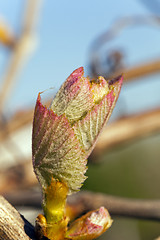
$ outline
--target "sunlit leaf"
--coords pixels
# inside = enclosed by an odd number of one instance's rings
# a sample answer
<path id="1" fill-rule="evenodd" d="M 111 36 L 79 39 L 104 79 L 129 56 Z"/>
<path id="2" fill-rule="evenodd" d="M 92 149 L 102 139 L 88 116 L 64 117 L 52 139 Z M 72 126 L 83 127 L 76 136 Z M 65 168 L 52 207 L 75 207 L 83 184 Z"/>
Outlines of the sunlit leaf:
<path id="1" fill-rule="evenodd" d="M 95 80 L 91 80 L 83 76 L 83 68 L 79 68 L 72 73 L 64 83 L 56 95 L 49 109 L 42 104 L 40 95 L 39 93 L 34 114 L 32 147 L 33 149 L 33 163 L 35 172 L 43 188 L 46 188 L 51 182 L 52 177 L 67 184 L 70 193 L 77 191 L 79 189 L 86 178 L 85 176 L 87 159 L 92 150 L 103 127 L 109 118 L 117 100 L 121 88 L 122 80 L 121 76 L 107 82 L 102 76 Z"/>
<path id="2" fill-rule="evenodd" d="M 36 174 L 42 186 L 42 188 L 46 188 L 50 184 L 52 177 L 67 183 L 70 191 L 75 191 L 81 187 L 81 183 L 87 178 L 83 175 L 86 171 L 86 160 L 84 151 L 82 149 L 73 129 L 64 114 L 58 116 L 51 110 L 42 105 L 40 97 L 40 93 L 37 100 L 35 111 L 35 114 L 33 126 L 33 163 Z"/>

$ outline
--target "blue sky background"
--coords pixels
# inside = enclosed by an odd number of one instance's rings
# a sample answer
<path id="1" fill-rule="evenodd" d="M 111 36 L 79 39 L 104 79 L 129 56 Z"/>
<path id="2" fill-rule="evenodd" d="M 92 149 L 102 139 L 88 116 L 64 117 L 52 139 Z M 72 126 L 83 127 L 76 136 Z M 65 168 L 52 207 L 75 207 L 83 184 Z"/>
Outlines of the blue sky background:
<path id="1" fill-rule="evenodd" d="M 35 50 L 19 76 L 19 80 L 11 96 L 12 96 L 6 107 L 6 112 L 14 112 L 35 103 L 38 92 L 53 87 L 56 92 L 62 83 L 74 69 L 83 65 L 87 76 L 88 73 L 89 49 L 94 39 L 109 28 L 114 22 L 122 17 L 141 15 L 151 15 L 151 12 L 143 5 L 141 1 L 135 0 L 114 0 L 110 1 L 102 0 L 84 0 L 78 1 L 72 0 L 64 1 L 60 0 L 58 1 L 43 1 L 39 23 L 37 28 L 36 37 L 37 44 Z M 106 51 L 116 47 L 123 49 L 125 54 L 128 65 L 137 64 L 142 61 L 148 61 L 160 57 L 160 26 L 154 27 L 141 26 L 126 29 L 110 44 L 106 47 Z M 159 106 L 160 100 L 160 74 L 153 77 L 148 77 L 143 80 L 130 83 L 123 86 L 119 102 L 119 114 L 123 113 L 131 113 L 144 110 L 152 107 Z M 11 0 L 0 1 L 0 16 L 6 20 L 14 31 L 19 33 L 21 25 L 21 18 L 23 14 L 23 4 L 25 1 L 19 0 L 9 1 Z M 0 73 L 2 74 L 7 54 L 0 46 Z"/>

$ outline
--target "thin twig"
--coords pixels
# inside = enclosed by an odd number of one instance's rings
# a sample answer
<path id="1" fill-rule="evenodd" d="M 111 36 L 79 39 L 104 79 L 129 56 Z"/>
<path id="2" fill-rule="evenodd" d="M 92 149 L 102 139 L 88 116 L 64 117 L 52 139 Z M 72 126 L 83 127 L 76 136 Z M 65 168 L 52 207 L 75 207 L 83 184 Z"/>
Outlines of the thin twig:
<path id="1" fill-rule="evenodd" d="M 1 101 L 0 110 L 0 116 L 2 112 L 6 101 L 10 94 L 11 90 L 15 84 L 16 77 L 23 64 L 25 59 L 26 59 L 26 52 L 28 55 L 28 51 L 25 50 L 29 50 L 29 44 L 31 44 L 31 42 L 33 35 L 32 33 L 33 29 L 34 24 L 35 26 L 35 21 L 37 18 L 37 11 L 39 8 L 40 0 L 36 0 L 32 1 L 33 0 L 28 0 L 27 3 L 26 11 L 24 21 L 22 27 L 22 31 L 21 35 L 18 40 L 17 38 L 17 43 L 16 43 L 10 58 L 9 63 L 6 69 L 6 72 L 3 79 L 3 84 L 1 88 L 0 97 L 0 103 Z"/>
<path id="2" fill-rule="evenodd" d="M 24 110 L 15 114 L 10 120 L 5 123 L 3 127 L 0 128 L 0 142 L 6 140 L 6 137 L 7 139 L 9 135 L 15 132 L 21 128 L 25 127 L 27 125 L 31 124 L 33 120 L 33 117 L 34 109 L 30 109 L 28 110 Z M 50 101 L 48 101 L 44 103 L 47 105 L 51 102 Z"/>
<path id="3" fill-rule="evenodd" d="M 69 200 L 70 205 L 75 205 L 77 209 L 79 205 L 80 207 L 81 205 L 81 209 L 85 212 L 89 210 L 93 210 L 101 206 L 103 206 L 107 208 L 111 215 L 128 217 L 135 218 L 139 218 L 149 220 L 156 220 L 160 221 L 160 200 L 150 200 L 132 199 L 113 196 L 107 195 L 100 193 L 85 192 L 81 192 L 76 195 L 71 196 L 70 201 Z"/>
<path id="4" fill-rule="evenodd" d="M 156 60 L 151 62 L 140 64 L 138 65 L 128 69 L 123 69 L 124 75 L 124 82 L 128 82 L 134 80 L 132 79 L 136 80 L 143 77 L 154 74 L 159 73 L 160 73 L 160 60 Z M 123 71 L 119 71 L 114 74 L 115 76 L 121 74 L 122 72 Z"/>

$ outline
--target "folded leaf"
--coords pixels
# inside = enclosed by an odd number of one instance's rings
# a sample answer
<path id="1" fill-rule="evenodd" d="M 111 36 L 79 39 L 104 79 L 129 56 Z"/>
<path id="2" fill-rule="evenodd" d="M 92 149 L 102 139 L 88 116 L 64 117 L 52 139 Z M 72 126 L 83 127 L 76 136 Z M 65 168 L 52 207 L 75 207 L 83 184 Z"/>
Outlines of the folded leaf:
<path id="1" fill-rule="evenodd" d="M 92 150 L 103 127 L 109 118 L 117 100 L 122 84 L 122 77 L 120 76 L 113 80 L 107 81 L 102 77 L 100 77 L 96 80 L 91 80 L 91 81 L 83 76 L 83 68 L 79 68 L 72 73 L 64 83 L 56 95 L 49 109 L 41 103 L 40 93 L 38 96 L 34 115 L 32 143 L 33 159 L 33 164 L 35 172 L 42 187 L 44 189 L 51 184 L 51 179 L 53 178 L 66 184 L 70 193 L 78 191 L 86 178 L 85 176 L 87 159 Z"/>
<path id="2" fill-rule="evenodd" d="M 90 240 L 98 237 L 110 227 L 112 223 L 112 221 L 108 212 L 104 207 L 101 207 L 101 208 L 94 211 L 89 212 L 83 216 L 72 223 L 69 228 L 67 232 L 65 237 L 68 239 L 77 240 Z"/>
<path id="3" fill-rule="evenodd" d="M 84 175 L 86 171 L 86 160 L 84 151 L 82 149 L 73 129 L 64 114 L 59 116 L 53 112 L 53 111 L 42 105 L 40 95 L 39 93 L 38 97 L 35 110 L 33 126 L 33 142 L 32 146 L 33 156 L 33 164 L 35 172 L 41 184 L 44 189 L 49 185 L 50 185 L 52 177 L 67 184 L 70 192 L 75 191 L 79 189 L 86 178 Z"/>

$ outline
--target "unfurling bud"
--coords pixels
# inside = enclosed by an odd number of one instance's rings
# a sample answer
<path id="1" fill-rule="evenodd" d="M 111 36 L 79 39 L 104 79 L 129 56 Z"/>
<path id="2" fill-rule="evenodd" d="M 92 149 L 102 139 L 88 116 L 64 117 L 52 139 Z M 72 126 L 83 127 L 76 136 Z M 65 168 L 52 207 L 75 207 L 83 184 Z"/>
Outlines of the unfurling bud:
<path id="1" fill-rule="evenodd" d="M 122 83 L 122 76 L 120 76 L 114 81 L 107 81 L 102 77 L 100 77 L 96 80 L 90 80 L 84 76 L 83 68 L 81 67 L 73 72 L 63 84 L 53 100 L 49 109 L 41 103 L 40 93 L 38 96 L 34 114 L 32 143 L 33 161 L 34 170 L 43 189 L 50 185 L 52 177 L 65 183 L 67 186 L 70 194 L 79 190 L 86 178 L 85 174 L 86 170 L 87 159 L 94 147 L 98 137 L 103 127 L 108 120 L 118 98 Z"/>
<path id="2" fill-rule="evenodd" d="M 112 221 L 107 210 L 102 207 L 96 211 L 90 212 L 74 222 L 69 228 L 67 227 L 69 219 L 66 215 L 66 201 L 67 195 L 79 191 L 86 178 L 85 174 L 87 169 L 87 159 L 94 147 L 98 137 L 104 126 L 108 120 L 111 114 L 119 95 L 122 83 L 122 75 L 114 79 L 107 82 L 102 76 L 95 80 L 91 80 L 83 76 L 83 68 L 81 67 L 72 73 L 63 84 L 53 100 L 49 108 L 42 104 L 40 93 L 38 95 L 34 115 L 32 141 L 32 146 L 33 164 L 34 170 L 42 188 L 43 198 L 43 205 L 44 215 L 38 215 L 36 222 L 36 228 L 38 232 L 37 236 L 41 237 L 45 236 L 52 240 L 62 240 L 66 238 L 76 240 L 89 240 L 97 237 L 111 226 Z"/>
<path id="3" fill-rule="evenodd" d="M 92 211 L 90 212 L 73 222 L 66 233 L 66 238 L 76 240 L 90 240 L 98 237 L 110 227 L 112 223 L 112 221 L 108 212 L 104 207 L 101 207 L 101 208 L 95 211 Z"/>

